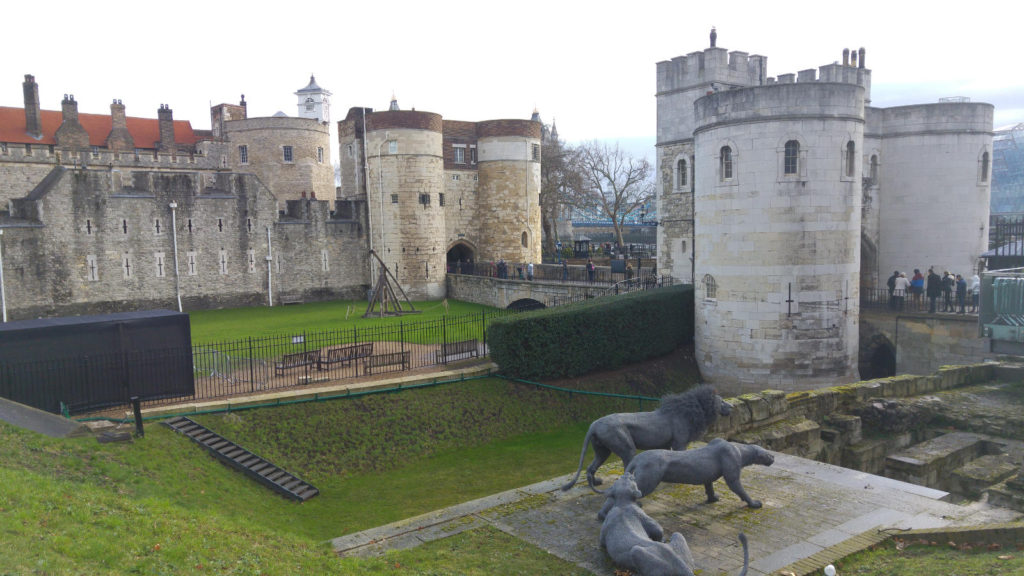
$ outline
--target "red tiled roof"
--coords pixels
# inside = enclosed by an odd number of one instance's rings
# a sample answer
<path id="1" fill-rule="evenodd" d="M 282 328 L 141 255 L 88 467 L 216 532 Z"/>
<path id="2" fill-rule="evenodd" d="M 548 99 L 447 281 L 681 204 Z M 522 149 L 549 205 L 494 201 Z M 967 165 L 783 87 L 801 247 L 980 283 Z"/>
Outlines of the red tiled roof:
<path id="1" fill-rule="evenodd" d="M 63 119 L 61 111 L 41 110 L 41 119 L 43 136 L 39 141 L 26 134 L 26 122 L 24 108 L 0 107 L 0 142 L 43 144 L 55 144 L 54 136 Z M 135 148 L 155 148 L 159 138 L 159 119 L 131 117 L 126 117 L 127 127 L 134 140 Z M 112 126 L 112 118 L 108 115 L 79 113 L 79 122 L 89 135 L 90 146 L 104 146 Z M 175 120 L 173 125 L 176 144 L 194 145 L 198 140 L 188 120 Z"/>

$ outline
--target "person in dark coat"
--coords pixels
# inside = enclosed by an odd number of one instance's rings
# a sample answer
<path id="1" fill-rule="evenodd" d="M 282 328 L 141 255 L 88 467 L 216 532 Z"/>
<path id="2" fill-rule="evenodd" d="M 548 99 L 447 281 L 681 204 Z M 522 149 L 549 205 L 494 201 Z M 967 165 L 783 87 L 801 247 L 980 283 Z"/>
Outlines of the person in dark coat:
<path id="1" fill-rule="evenodd" d="M 900 273 L 897 269 L 893 274 L 887 281 L 888 295 L 888 303 L 890 308 L 896 308 L 896 303 L 894 297 L 896 285 L 896 279 L 900 277 Z"/>
<path id="2" fill-rule="evenodd" d="M 959 273 L 955 277 L 955 291 L 958 310 L 957 314 L 965 314 L 965 307 L 967 291 L 967 282 Z"/>
<path id="3" fill-rule="evenodd" d="M 927 279 L 926 291 L 926 295 L 929 301 L 929 313 L 936 313 L 936 301 L 942 292 L 942 280 L 940 276 L 934 272 L 934 269 L 929 268 Z"/>

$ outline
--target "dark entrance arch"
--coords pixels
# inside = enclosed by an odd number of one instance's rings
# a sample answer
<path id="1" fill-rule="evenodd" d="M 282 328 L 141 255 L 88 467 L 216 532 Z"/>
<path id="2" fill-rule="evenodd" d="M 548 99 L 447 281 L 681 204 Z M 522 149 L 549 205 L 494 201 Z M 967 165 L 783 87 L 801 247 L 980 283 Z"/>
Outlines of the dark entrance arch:
<path id="1" fill-rule="evenodd" d="M 862 348 L 860 352 L 859 371 L 861 380 L 867 380 L 892 376 L 896 374 L 896 360 L 894 347 L 887 337 L 879 333 L 870 338 Z"/>
<path id="2" fill-rule="evenodd" d="M 507 307 L 507 309 L 519 311 L 526 311 L 547 308 L 542 302 L 529 298 L 523 298 L 510 303 Z"/>
<path id="3" fill-rule="evenodd" d="M 446 256 L 447 270 L 450 273 L 461 273 L 472 274 L 474 262 L 474 251 L 468 244 L 460 242 L 453 245 L 448 251 Z"/>

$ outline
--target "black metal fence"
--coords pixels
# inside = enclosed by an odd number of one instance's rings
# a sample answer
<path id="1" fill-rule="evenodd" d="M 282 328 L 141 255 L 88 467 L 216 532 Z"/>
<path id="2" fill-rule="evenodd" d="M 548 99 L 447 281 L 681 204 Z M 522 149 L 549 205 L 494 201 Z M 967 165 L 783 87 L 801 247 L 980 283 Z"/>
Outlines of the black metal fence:
<path id="1" fill-rule="evenodd" d="M 891 296 L 887 288 L 874 289 L 870 288 L 861 288 L 860 307 L 897 312 L 932 313 L 930 300 L 925 293 L 917 294 L 902 290 L 894 290 Z M 944 294 L 935 299 L 935 313 L 957 313 L 961 312 L 961 308 L 955 293 Z M 968 293 L 964 299 L 963 308 L 965 314 L 977 314 L 977 308 L 972 299 L 972 295 Z"/>
<path id="2" fill-rule="evenodd" d="M 630 280 L 639 280 L 643 283 L 661 283 L 664 279 L 657 275 L 653 260 L 635 260 L 622 261 L 623 269 L 628 262 L 632 268 L 618 272 L 613 272 L 610 266 L 595 266 L 590 270 L 587 265 L 579 264 L 574 265 L 547 263 L 533 265 L 533 273 L 531 277 L 529 263 L 490 262 L 456 263 L 449 266 L 448 273 L 453 274 L 493 277 L 501 279 L 550 281 L 586 284 L 601 284 L 610 286 L 617 283 Z"/>

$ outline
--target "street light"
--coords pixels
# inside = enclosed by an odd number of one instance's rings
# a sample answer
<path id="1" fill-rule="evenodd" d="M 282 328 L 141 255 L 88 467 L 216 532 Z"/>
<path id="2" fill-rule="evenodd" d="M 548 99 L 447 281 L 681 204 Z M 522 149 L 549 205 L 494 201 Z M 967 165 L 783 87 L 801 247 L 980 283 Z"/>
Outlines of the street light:
<path id="1" fill-rule="evenodd" d="M 4 230 L 0 229 L 0 308 L 2 308 L 2 320 L 5 324 L 7 321 L 7 316 L 5 290 L 3 272 L 2 242 L 3 231 Z"/>
<path id="2" fill-rule="evenodd" d="M 173 248 L 173 252 L 175 276 L 175 289 L 179 313 L 183 311 L 181 299 L 179 274 L 178 259 L 178 250 L 176 230 L 176 213 L 177 203 L 172 201 L 169 205 L 172 213 L 172 226 Z"/>

